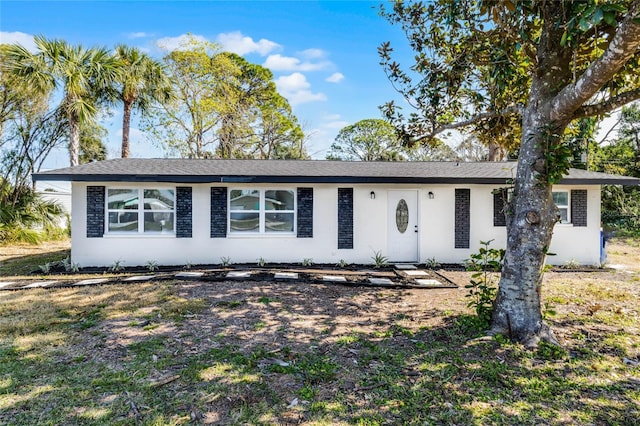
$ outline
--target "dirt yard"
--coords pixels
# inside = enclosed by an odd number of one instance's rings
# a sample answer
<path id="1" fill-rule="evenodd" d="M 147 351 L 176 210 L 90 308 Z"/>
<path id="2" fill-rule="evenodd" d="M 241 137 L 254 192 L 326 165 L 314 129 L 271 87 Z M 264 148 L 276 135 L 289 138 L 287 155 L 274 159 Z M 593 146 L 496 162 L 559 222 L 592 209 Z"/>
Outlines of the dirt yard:
<path id="1" fill-rule="evenodd" d="M 448 271 L 446 276 L 460 286 L 456 289 L 394 289 L 297 282 L 247 281 L 172 281 L 0 292 L 0 424 L 239 424 L 291 425 L 476 424 L 638 424 L 640 414 L 640 247 L 636 241 L 613 243 L 609 248 L 612 270 L 595 272 L 550 272 L 545 275 L 543 313 L 565 347 L 530 352 L 503 339 L 483 339 L 466 304 L 467 272 Z"/>

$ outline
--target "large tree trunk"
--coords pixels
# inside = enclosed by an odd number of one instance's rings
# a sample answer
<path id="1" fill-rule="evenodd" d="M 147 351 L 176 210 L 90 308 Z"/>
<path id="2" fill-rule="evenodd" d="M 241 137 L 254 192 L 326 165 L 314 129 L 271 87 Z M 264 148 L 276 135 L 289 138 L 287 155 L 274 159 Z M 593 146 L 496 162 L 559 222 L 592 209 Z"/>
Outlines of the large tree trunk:
<path id="1" fill-rule="evenodd" d="M 553 230 L 558 214 L 551 195 L 551 184 L 546 181 L 546 176 L 543 169 L 545 165 L 541 158 L 541 147 L 545 145 L 552 136 L 542 130 L 548 122 L 544 116 L 537 113 L 534 108 L 527 108 L 523 128 L 523 137 L 514 190 L 507 217 L 508 234 L 507 245 L 497 299 L 492 320 L 492 333 L 501 333 L 530 347 L 536 346 L 540 339 L 553 343 L 558 343 L 548 326 L 544 323 L 541 313 L 541 288 L 547 248 L 550 244 Z M 562 129 L 555 129 L 558 133 L 562 134 Z M 527 161 L 532 158 L 539 160 Z"/>
<path id="2" fill-rule="evenodd" d="M 538 47 L 539 71 L 533 78 L 528 102 L 522 117 L 522 136 L 517 170 L 512 199 L 508 202 L 507 223 L 507 245 L 499 288 L 492 320 L 492 332 L 504 334 L 528 347 L 535 347 L 541 339 L 553 343 L 558 344 L 550 329 L 543 321 L 541 310 L 541 288 L 547 250 L 550 245 L 554 226 L 558 219 L 557 209 L 552 199 L 552 183 L 548 172 L 559 164 L 549 164 L 546 154 L 551 147 L 559 143 L 568 122 L 552 119 L 552 104 L 558 89 L 571 80 L 570 49 L 559 48 L 563 29 L 555 26 L 553 20 L 546 20 Z M 560 2 L 551 2 L 545 7 L 547 16 L 555 16 L 563 6 Z"/>
<path id="3" fill-rule="evenodd" d="M 130 152 L 130 144 L 129 140 L 130 128 L 130 123 L 132 107 L 132 102 L 124 100 L 124 104 L 123 119 L 123 124 L 122 145 L 121 158 L 129 158 Z"/>

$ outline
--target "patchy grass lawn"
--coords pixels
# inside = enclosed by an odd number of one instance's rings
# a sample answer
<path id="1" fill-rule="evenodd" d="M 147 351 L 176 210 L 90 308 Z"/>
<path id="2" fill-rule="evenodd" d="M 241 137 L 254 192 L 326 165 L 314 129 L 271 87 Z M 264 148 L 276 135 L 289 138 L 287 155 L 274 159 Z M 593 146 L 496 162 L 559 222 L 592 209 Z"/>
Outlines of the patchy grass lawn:
<path id="1" fill-rule="evenodd" d="M 5 276 L 24 276 L 38 270 L 39 265 L 43 265 L 49 262 L 59 261 L 69 256 L 70 252 L 70 239 L 45 242 L 39 245 L 34 245 L 25 243 L 21 244 L 7 245 L 0 245 L 0 277 Z"/>
<path id="2" fill-rule="evenodd" d="M 159 425 L 196 423 L 233 424 L 380 425 L 384 424 L 533 425 L 600 424 L 637 425 L 640 421 L 640 247 L 634 241 L 610 246 L 611 262 L 623 266 L 612 272 L 551 272 L 544 278 L 545 313 L 565 347 L 562 351 L 545 345 L 533 353 L 500 338 L 482 339 L 466 306 L 465 289 L 429 290 L 399 290 L 298 283 L 246 282 L 167 282 L 0 293 L 0 424 L 123 424 Z M 467 279 L 466 273 L 459 273 L 460 285 Z"/>

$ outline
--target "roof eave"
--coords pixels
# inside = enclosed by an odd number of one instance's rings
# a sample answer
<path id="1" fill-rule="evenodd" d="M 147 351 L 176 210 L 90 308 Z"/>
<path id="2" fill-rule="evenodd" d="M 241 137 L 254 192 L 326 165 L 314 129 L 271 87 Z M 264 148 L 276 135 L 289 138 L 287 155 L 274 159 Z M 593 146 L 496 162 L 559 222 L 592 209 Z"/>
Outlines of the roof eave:
<path id="1" fill-rule="evenodd" d="M 480 184 L 507 185 L 511 178 L 499 177 L 423 177 L 407 176 L 403 177 L 393 176 L 305 176 L 245 175 L 158 175 L 116 174 L 59 174 L 37 173 L 32 176 L 34 181 L 106 182 L 152 182 L 175 183 L 276 183 L 321 184 L 325 183 L 346 184 L 465 184 Z M 640 185 L 640 179 L 624 178 L 617 179 L 613 178 L 564 178 L 558 183 L 568 185 L 620 185 L 631 186 Z"/>
<path id="2" fill-rule="evenodd" d="M 34 174 L 33 179 L 37 181 L 103 182 L 160 182 L 183 183 L 319 183 L 339 183 L 402 184 L 445 184 L 449 183 L 466 184 L 506 184 L 507 178 L 473 177 L 469 178 L 453 177 L 409 177 L 365 176 L 290 176 L 256 175 L 249 176 L 241 175 L 230 176 L 226 175 L 156 175 L 90 174 L 83 175 L 77 174 L 48 174 Z"/>

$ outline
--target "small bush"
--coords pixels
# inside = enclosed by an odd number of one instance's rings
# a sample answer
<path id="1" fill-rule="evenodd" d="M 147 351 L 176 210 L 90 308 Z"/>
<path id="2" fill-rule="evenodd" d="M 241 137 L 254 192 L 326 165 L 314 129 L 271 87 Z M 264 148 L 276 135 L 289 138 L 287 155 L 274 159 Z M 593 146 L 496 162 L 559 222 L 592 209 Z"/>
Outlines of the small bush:
<path id="1" fill-rule="evenodd" d="M 432 257 L 425 260 L 425 267 L 429 269 L 436 269 L 440 267 L 440 263 L 434 258 L 436 257 Z"/>
<path id="2" fill-rule="evenodd" d="M 374 261 L 375 268 L 380 268 L 386 266 L 388 263 L 388 258 L 385 256 L 383 256 L 381 251 L 374 251 L 374 256 L 372 256 L 372 260 Z"/>
<path id="3" fill-rule="evenodd" d="M 53 265 L 51 262 L 48 262 L 44 264 L 38 266 L 39 270 L 44 274 L 49 274 Z"/>
<path id="4" fill-rule="evenodd" d="M 120 260 L 115 260 L 112 264 L 110 268 L 109 268 L 111 272 L 119 272 L 123 270 L 124 270 L 124 261 Z"/>
<path id="5" fill-rule="evenodd" d="M 146 268 L 147 268 L 149 272 L 154 272 L 158 270 L 158 262 L 154 260 L 150 260 L 146 262 Z"/>
<path id="6" fill-rule="evenodd" d="M 493 240 L 479 242 L 482 246 L 477 253 L 471 254 L 470 258 L 465 261 L 466 269 L 473 272 L 469 284 L 464 287 L 470 290 L 466 296 L 469 300 L 467 306 L 473 308 L 485 328 L 489 326 L 494 307 L 494 302 L 497 292 L 497 286 L 498 274 L 501 270 L 505 253 L 505 249 L 499 249 L 489 248 L 490 244 Z"/>

